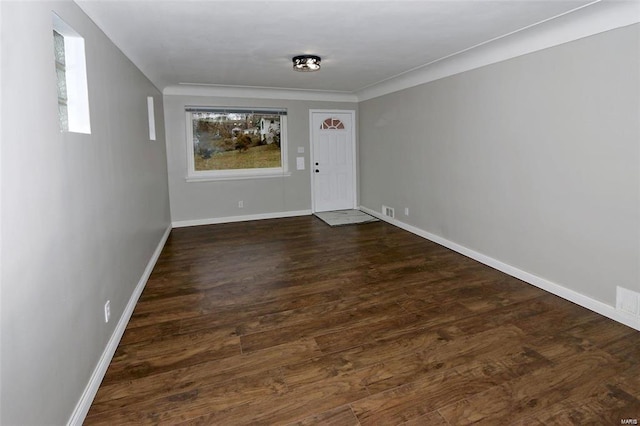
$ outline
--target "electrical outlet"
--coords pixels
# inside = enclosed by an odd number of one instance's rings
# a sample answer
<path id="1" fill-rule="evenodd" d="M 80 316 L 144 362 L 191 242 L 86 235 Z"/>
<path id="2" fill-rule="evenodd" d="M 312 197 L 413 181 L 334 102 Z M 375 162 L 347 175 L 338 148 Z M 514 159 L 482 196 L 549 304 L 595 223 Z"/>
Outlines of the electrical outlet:
<path id="1" fill-rule="evenodd" d="M 404 212 L 405 216 L 409 216 L 409 208 L 407 207 L 405 207 Z"/>
<path id="2" fill-rule="evenodd" d="M 110 300 L 107 300 L 107 301 L 104 306 L 104 313 L 105 323 L 108 323 L 110 319 Z"/>
<path id="3" fill-rule="evenodd" d="M 242 208 L 244 207 L 244 203 L 243 200 L 239 200 L 241 201 L 238 201 L 238 208 Z"/>

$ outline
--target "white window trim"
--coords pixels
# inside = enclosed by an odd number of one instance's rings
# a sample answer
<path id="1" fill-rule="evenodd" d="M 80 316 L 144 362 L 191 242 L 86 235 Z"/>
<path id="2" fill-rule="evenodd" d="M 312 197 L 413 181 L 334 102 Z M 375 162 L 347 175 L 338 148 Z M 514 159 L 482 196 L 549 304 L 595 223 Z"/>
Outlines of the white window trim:
<path id="1" fill-rule="evenodd" d="M 187 174 L 185 180 L 188 182 L 197 182 L 252 179 L 273 178 L 292 176 L 288 166 L 288 136 L 287 115 L 280 115 L 281 157 L 281 161 L 282 167 L 274 168 L 261 168 L 211 171 L 195 171 L 193 136 L 192 113 L 188 110 L 185 115 L 187 156 Z M 239 111 L 245 108 L 238 108 Z"/>

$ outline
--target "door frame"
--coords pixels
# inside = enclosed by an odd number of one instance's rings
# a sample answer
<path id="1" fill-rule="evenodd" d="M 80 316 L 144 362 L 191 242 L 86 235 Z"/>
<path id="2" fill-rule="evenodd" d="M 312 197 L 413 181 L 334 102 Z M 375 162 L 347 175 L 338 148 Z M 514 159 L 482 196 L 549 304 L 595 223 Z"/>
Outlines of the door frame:
<path id="1" fill-rule="evenodd" d="M 353 209 L 357 209 L 359 195 L 357 173 L 358 172 L 357 165 L 357 149 L 356 128 L 357 124 L 356 119 L 356 111 L 354 110 L 326 109 L 309 109 L 309 127 L 310 137 L 309 141 L 310 151 L 311 198 L 312 206 L 312 212 L 316 213 L 315 186 L 314 135 L 313 116 L 315 113 L 324 114 L 349 114 L 351 117 L 352 154 L 352 172 L 353 179 L 352 183 L 353 187 L 353 201 L 352 205 Z"/>

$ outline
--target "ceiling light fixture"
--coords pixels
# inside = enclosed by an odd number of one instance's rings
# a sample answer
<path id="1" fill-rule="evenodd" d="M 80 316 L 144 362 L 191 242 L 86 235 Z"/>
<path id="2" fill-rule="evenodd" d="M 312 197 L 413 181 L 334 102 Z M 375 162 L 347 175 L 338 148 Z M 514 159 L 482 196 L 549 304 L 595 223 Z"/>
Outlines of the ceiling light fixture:
<path id="1" fill-rule="evenodd" d="M 301 72 L 309 72 L 316 71 L 320 69 L 320 63 L 321 59 L 319 56 L 311 55 L 300 55 L 292 58 L 293 64 L 293 70 Z"/>

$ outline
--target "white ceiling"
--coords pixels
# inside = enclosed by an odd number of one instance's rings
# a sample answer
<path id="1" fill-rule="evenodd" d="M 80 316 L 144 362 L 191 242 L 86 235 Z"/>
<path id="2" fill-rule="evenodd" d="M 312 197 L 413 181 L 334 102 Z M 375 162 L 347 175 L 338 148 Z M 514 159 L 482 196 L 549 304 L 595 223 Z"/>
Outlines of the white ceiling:
<path id="1" fill-rule="evenodd" d="M 196 84 L 282 88 L 354 93 L 414 69 L 593 3 L 593 0 L 527 0 L 357 1 L 241 1 L 76 0 L 76 2 L 107 35 L 143 72 L 159 89 L 178 84 Z M 314 73 L 299 73 L 292 70 L 291 57 L 304 53 L 322 56 L 322 70 Z"/>

